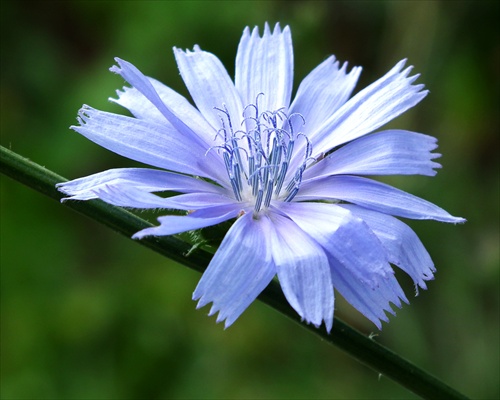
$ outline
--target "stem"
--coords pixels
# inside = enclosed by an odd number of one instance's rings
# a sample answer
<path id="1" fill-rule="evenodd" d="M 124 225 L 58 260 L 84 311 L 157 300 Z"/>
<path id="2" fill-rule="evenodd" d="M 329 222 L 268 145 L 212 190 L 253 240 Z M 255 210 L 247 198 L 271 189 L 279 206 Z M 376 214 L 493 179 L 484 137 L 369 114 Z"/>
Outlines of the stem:
<path id="1" fill-rule="evenodd" d="M 337 318 L 335 318 L 331 334 L 301 322 L 300 318 L 287 302 L 277 282 L 272 281 L 259 297 L 260 300 L 287 316 L 329 343 L 338 347 L 362 363 L 405 387 L 416 394 L 426 399 L 467 399 L 465 396 L 393 352 L 357 331 Z M 56 190 L 55 184 L 67 180 L 53 172 L 5 148 L 0 145 L 0 172 L 56 200 L 60 200 L 64 196 Z M 130 238 L 136 232 L 152 225 L 135 215 L 121 208 L 109 205 L 99 200 L 84 201 L 68 201 L 63 204 L 97 221 Z M 186 257 L 191 245 L 173 236 L 164 236 L 160 237 L 147 237 L 136 242 L 199 272 L 204 272 L 211 259 L 211 254 L 201 249 Z"/>

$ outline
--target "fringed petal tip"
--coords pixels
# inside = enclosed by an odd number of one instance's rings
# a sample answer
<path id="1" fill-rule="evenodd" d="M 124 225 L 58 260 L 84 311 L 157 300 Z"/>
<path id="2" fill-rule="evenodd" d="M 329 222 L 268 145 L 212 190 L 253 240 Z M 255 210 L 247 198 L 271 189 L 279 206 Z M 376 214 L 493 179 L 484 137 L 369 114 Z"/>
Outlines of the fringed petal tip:
<path id="1" fill-rule="evenodd" d="M 80 109 L 79 109 L 77 114 L 76 119 L 79 125 L 72 125 L 68 128 L 70 129 L 78 132 L 78 129 L 86 123 L 89 118 L 90 118 L 89 113 L 91 114 L 93 111 L 97 111 L 94 108 L 86 104 L 83 104 Z"/>
<path id="2" fill-rule="evenodd" d="M 419 295 L 419 291 L 420 289 L 425 290 L 427 290 L 427 286 L 426 281 L 433 280 L 435 280 L 434 279 L 433 275 L 432 277 L 428 278 L 427 277 L 416 280 L 413 281 L 415 293 L 415 297 Z"/>
<path id="3" fill-rule="evenodd" d="M 392 303 L 387 305 L 387 306 L 378 317 L 374 318 L 373 317 L 367 318 L 376 326 L 379 331 L 382 331 L 383 327 L 383 323 L 389 323 L 390 321 L 390 317 L 389 319 L 388 314 L 394 317 L 396 316 L 396 312 L 397 311 L 392 308 L 393 305 L 397 307 L 399 310 L 402 306 L 402 304 L 397 305 Z M 409 304 L 408 300 L 406 300 L 405 303 Z"/>
<path id="4" fill-rule="evenodd" d="M 60 182 L 55 185 L 56 189 L 60 192 L 69 197 L 64 197 L 60 199 L 60 203 L 64 203 L 68 201 L 75 201 L 80 200 L 82 201 L 91 199 L 96 197 L 95 195 L 89 194 L 80 194 L 80 195 L 73 193 L 73 192 L 70 187 L 70 182 Z"/>
<path id="5" fill-rule="evenodd" d="M 77 200 L 72 197 L 65 197 L 60 199 L 60 203 L 62 203 L 62 204 L 68 201 L 73 200 Z"/>
<path id="6" fill-rule="evenodd" d="M 243 36 L 244 36 L 264 37 L 275 35 L 286 34 L 290 35 L 290 29 L 287 24 L 282 30 L 279 22 L 275 23 L 273 31 L 271 32 L 270 24 L 267 22 L 265 22 L 262 36 L 260 34 L 259 30 L 259 26 L 254 26 L 252 31 L 249 26 L 245 27 L 243 31 Z"/>
<path id="7" fill-rule="evenodd" d="M 79 110 L 76 118 L 79 124 L 80 125 L 76 125 L 70 126 L 70 130 L 71 129 L 79 133 L 81 133 L 81 129 L 87 125 L 92 118 L 97 116 L 102 112 L 89 105 L 85 104 L 83 104 L 81 108 Z"/>
<path id="8" fill-rule="evenodd" d="M 430 218 L 428 219 L 433 219 L 438 221 L 441 222 L 450 223 L 454 225 L 461 224 L 463 224 L 468 221 L 465 218 L 452 216 L 451 214 L 448 214 L 446 219 L 442 219 Z"/>
<path id="9" fill-rule="evenodd" d="M 130 237 L 135 240 L 140 240 L 148 236 L 155 236 L 154 231 L 155 233 L 155 227 L 150 227 L 152 228 L 147 228 L 143 230 L 137 232 Z"/>
<path id="10" fill-rule="evenodd" d="M 384 315 L 384 317 L 380 317 L 379 319 L 371 319 L 370 317 L 370 320 L 377 328 L 380 332 L 382 329 L 382 322 L 384 322 L 388 323 L 389 321 L 388 317 Z"/>
<path id="11" fill-rule="evenodd" d="M 122 70 L 124 65 L 128 65 L 129 63 L 122 59 L 118 57 L 114 57 L 115 62 L 119 65 L 114 65 L 109 68 L 109 72 L 110 71 L 117 74 L 121 74 Z"/>
<path id="12" fill-rule="evenodd" d="M 172 48 L 175 56 L 180 53 L 181 53 L 185 55 L 192 55 L 193 53 L 204 52 L 199 45 L 194 45 L 192 49 L 183 49 L 175 46 Z"/>
<path id="13" fill-rule="evenodd" d="M 207 316 L 211 317 L 218 313 L 216 319 L 216 323 L 224 322 L 224 329 L 228 328 L 238 319 L 240 315 L 232 315 L 228 312 L 224 312 L 219 306 L 215 305 L 212 301 L 208 300 L 203 296 L 194 291 L 192 298 L 193 301 L 198 301 L 196 306 L 196 310 L 200 309 L 211 303 L 212 305 L 207 315 Z M 318 323 L 318 322 L 311 321 L 307 318 L 299 314 L 301 324 L 313 325 L 315 328 L 320 329 L 323 325 L 328 334 L 330 334 L 333 327 L 334 317 L 333 319 L 333 312 L 331 318 L 327 318 L 322 320 Z M 384 321 L 388 322 L 388 318 Z M 394 314 L 394 313 L 391 309 L 391 313 Z"/>
<path id="14" fill-rule="evenodd" d="M 130 91 L 134 89 L 133 88 L 126 86 L 124 86 L 120 89 L 118 89 L 115 91 L 117 98 L 111 97 L 108 98 L 108 101 L 114 103 L 121 105 L 120 104 L 120 98 L 125 95 Z"/>
<path id="15" fill-rule="evenodd" d="M 200 295 L 195 291 L 191 299 L 195 301 L 198 300 L 196 307 L 196 311 L 206 306 L 207 304 L 212 303 L 212 305 L 207 315 L 207 316 L 211 317 L 218 313 L 216 319 L 216 323 L 224 322 L 224 329 L 228 328 L 235 322 L 239 315 L 231 315 L 228 313 L 224 313 L 222 309 L 213 302 L 211 300 L 207 300 L 204 296 Z"/>
<path id="16" fill-rule="evenodd" d="M 411 85 L 414 91 L 424 93 L 426 95 L 430 92 L 427 90 L 424 91 L 425 85 L 421 84 L 412 85 L 421 75 L 420 73 L 413 75 L 409 75 L 414 68 L 413 64 L 408 66 L 403 70 L 402 70 L 408 59 L 404 59 L 397 63 L 393 70 L 400 78 L 406 80 L 407 84 Z"/>
<path id="17" fill-rule="evenodd" d="M 397 76 L 402 79 L 406 79 L 408 84 L 411 84 L 418 79 L 421 75 L 420 73 L 410 76 L 410 74 L 414 67 L 412 64 L 403 69 L 408 60 L 407 58 L 404 58 L 395 65 L 387 75 L 391 74 L 391 73 Z M 426 85 L 420 84 L 413 86 L 416 91 L 423 89 Z"/>
<path id="18" fill-rule="evenodd" d="M 312 322 L 314 321 L 309 321 L 301 316 L 301 323 L 309 325 L 313 325 L 316 329 L 320 329 L 323 325 L 325 329 L 328 334 L 330 334 L 333 326 L 333 320 L 334 322 L 333 315 L 332 314 L 332 318 L 325 319 L 318 323 Z"/>
<path id="19" fill-rule="evenodd" d="M 97 197 L 98 196 L 89 194 L 87 195 L 76 195 L 68 197 L 61 198 L 60 201 L 61 203 L 65 203 L 68 201 L 84 201 L 91 200 L 97 198 Z"/>

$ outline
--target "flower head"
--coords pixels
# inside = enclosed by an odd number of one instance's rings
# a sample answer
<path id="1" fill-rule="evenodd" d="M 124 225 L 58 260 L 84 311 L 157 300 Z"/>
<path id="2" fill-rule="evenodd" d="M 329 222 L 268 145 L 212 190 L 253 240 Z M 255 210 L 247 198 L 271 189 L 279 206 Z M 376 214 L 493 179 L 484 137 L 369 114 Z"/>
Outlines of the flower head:
<path id="1" fill-rule="evenodd" d="M 393 313 L 391 303 L 399 307 L 406 298 L 394 275 L 391 263 L 409 274 L 417 287 L 425 288 L 435 269 L 427 252 L 414 232 L 396 217 L 457 223 L 463 221 L 431 203 L 387 185 L 361 176 L 401 174 L 436 175 L 436 139 L 423 134 L 402 130 L 376 130 L 422 100 L 427 94 L 422 85 L 413 85 L 418 76 L 409 76 L 412 67 L 404 69 L 405 60 L 398 63 L 386 75 L 351 97 L 362 68 L 354 67 L 350 71 L 331 56 L 314 69 L 301 83 L 292 102 L 293 54 L 290 29 L 276 25 L 272 33 L 267 23 L 261 37 L 257 28 L 244 30 L 237 52 L 234 83 L 217 57 L 195 46 L 193 51 L 174 50 L 178 66 L 196 107 L 165 85 L 144 75 L 130 63 L 117 58 L 112 71 L 122 76 L 132 87 L 125 87 L 113 101 L 128 109 L 134 117 L 118 115 L 83 106 L 74 130 L 109 150 L 158 169 L 136 168 L 114 169 L 57 185 L 60 190 L 75 200 L 99 199 L 123 207 L 185 210 L 187 215 L 167 215 L 158 218 L 160 225 L 137 232 L 133 237 L 139 239 L 149 235 L 169 235 L 210 226 L 235 219 L 192 295 L 200 307 L 212 302 L 211 315 L 218 312 L 217 322 L 225 320 L 226 327 L 234 322 L 276 275 L 289 303 L 306 322 L 332 329 L 334 307 L 334 289 L 377 326 L 387 320 L 386 311 Z M 153 193 L 171 190 L 180 194 L 165 199 Z"/>

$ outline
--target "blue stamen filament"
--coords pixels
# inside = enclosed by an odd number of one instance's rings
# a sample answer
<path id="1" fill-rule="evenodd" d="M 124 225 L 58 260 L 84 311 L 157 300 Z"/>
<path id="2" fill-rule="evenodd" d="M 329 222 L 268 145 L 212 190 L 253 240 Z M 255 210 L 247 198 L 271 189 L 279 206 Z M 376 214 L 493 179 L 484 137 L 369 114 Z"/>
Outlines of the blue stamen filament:
<path id="1" fill-rule="evenodd" d="M 216 140 L 222 139 L 223 143 L 216 146 L 222 153 L 231 186 L 237 201 L 249 201 L 253 198 L 254 206 L 254 213 L 258 213 L 263 209 L 267 209 L 274 198 L 287 202 L 291 202 L 300 189 L 303 173 L 311 159 L 312 148 L 306 136 L 302 133 L 295 133 L 291 120 L 291 116 L 299 116 L 304 125 L 304 119 L 300 114 L 288 115 L 282 110 L 259 112 L 258 95 L 255 103 L 245 107 L 243 124 L 249 127 L 247 131 L 239 130 L 234 130 L 230 115 L 226 107 L 215 109 L 221 112 L 221 129 L 217 132 Z M 289 174 L 288 169 L 291 163 L 295 142 L 300 136 L 306 140 L 302 163 L 293 174 Z M 288 176 L 289 181 L 285 184 Z"/>

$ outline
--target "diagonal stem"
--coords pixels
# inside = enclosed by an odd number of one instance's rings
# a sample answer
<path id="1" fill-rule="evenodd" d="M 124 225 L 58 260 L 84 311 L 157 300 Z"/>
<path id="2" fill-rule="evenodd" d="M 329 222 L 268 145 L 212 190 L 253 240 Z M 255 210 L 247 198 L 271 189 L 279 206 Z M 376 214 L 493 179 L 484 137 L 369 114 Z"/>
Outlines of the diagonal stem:
<path id="1" fill-rule="evenodd" d="M 336 317 L 331 334 L 322 329 L 317 329 L 301 322 L 299 317 L 286 300 L 278 283 L 273 281 L 259 297 L 260 300 L 287 316 L 329 343 L 338 347 L 359 361 L 425 399 L 468 399 L 466 397 L 444 383 L 373 340 L 352 328 Z M 56 200 L 60 200 L 64 196 L 54 188 L 56 183 L 66 181 L 63 177 L 5 148 L 0 145 L 0 172 Z M 97 221 L 130 238 L 136 232 L 152 225 L 135 215 L 121 208 L 109 205 L 99 200 L 84 201 L 67 201 L 63 204 Z M 203 272 L 210 262 L 211 254 L 202 250 L 194 251 L 189 257 L 185 256 L 190 249 L 191 245 L 173 236 L 147 237 L 136 242 L 188 267 Z"/>

